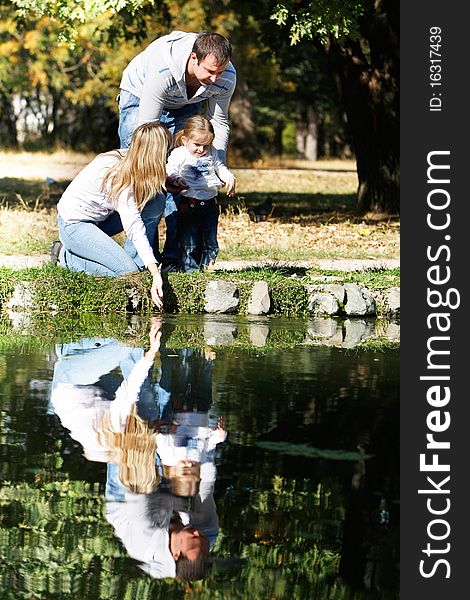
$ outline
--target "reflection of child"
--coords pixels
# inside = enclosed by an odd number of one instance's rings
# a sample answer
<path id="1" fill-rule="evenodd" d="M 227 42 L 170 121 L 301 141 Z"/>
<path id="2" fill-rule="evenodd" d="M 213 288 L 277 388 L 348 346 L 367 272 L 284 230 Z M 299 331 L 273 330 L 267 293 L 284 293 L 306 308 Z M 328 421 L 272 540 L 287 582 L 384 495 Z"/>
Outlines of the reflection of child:
<path id="1" fill-rule="evenodd" d="M 186 412 L 188 413 L 174 413 L 174 421 L 176 425 L 176 431 L 168 434 L 158 433 L 157 438 L 157 451 L 162 463 L 165 477 L 169 479 L 172 493 L 178 496 L 195 496 L 198 492 L 200 482 L 214 482 L 216 473 L 214 458 L 215 451 L 217 444 L 224 441 L 227 435 L 222 418 L 218 420 L 216 428 L 210 428 L 208 413 Z"/>
<path id="2" fill-rule="evenodd" d="M 171 493 L 176 496 L 187 497 L 192 497 L 198 494 L 201 477 L 201 473 L 200 464 L 192 461 L 183 459 L 178 461 L 175 465 L 170 466 L 165 464 L 163 466 L 163 476 L 170 481 L 170 485 Z"/>
<path id="3" fill-rule="evenodd" d="M 227 435 L 224 424 L 223 419 L 219 417 L 216 428 L 209 427 L 209 413 L 186 412 L 188 413 L 173 413 L 177 432 L 157 435 L 157 451 L 163 465 L 163 475 L 170 480 L 171 493 L 175 496 L 191 497 L 191 508 L 180 506 L 177 510 L 178 518 L 185 528 L 190 527 L 194 528 L 208 540 L 209 549 L 213 548 L 219 529 L 219 524 L 213 495 L 216 477 L 215 452 L 217 444 L 224 441 Z"/>
<path id="4" fill-rule="evenodd" d="M 167 174 L 174 185 L 180 190 L 178 232 L 179 266 L 183 272 L 191 272 L 199 269 L 203 270 L 215 261 L 218 252 L 217 229 L 219 210 L 217 203 L 218 189 L 226 183 L 228 196 L 234 196 L 236 181 L 234 176 L 222 162 L 212 144 L 214 137 L 214 131 L 210 122 L 202 116 L 195 116 L 186 121 L 183 129 L 175 137 L 175 147 L 167 161 Z"/>

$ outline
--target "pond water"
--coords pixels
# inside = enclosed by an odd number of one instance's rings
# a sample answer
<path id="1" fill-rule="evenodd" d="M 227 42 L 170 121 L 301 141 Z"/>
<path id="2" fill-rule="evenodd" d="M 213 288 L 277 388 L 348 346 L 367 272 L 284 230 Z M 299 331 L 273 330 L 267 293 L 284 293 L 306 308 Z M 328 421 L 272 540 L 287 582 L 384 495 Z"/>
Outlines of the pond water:
<path id="1" fill-rule="evenodd" d="M 138 324 L 143 335 L 131 335 L 134 325 L 130 323 L 123 337 L 83 334 L 68 339 L 25 335 L 0 338 L 0 433 L 1 463 L 0 512 L 1 598 L 147 599 L 154 598 L 327 599 L 398 598 L 399 499 L 399 350 L 374 350 L 305 344 L 306 322 L 280 320 L 253 321 L 269 344 L 250 343 L 224 344 L 222 340 L 239 327 L 235 318 L 168 317 Z"/>

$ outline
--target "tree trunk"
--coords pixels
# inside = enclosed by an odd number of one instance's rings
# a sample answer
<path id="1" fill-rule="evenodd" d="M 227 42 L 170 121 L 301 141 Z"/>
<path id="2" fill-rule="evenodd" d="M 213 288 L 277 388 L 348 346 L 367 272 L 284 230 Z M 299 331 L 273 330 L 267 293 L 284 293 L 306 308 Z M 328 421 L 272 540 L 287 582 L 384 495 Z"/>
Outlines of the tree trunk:
<path id="1" fill-rule="evenodd" d="M 318 118 L 316 113 L 313 108 L 309 106 L 299 114 L 297 125 L 296 144 L 298 153 L 304 158 L 308 160 L 317 160 L 318 156 Z"/>
<path id="2" fill-rule="evenodd" d="M 0 91 L 0 135 L 1 145 L 6 148 L 17 148 L 18 144 L 16 121 L 14 109 L 11 99 L 12 96 L 8 96 Z"/>
<path id="3" fill-rule="evenodd" d="M 390 11 L 385 15 L 385 1 L 375 3 L 375 9 L 366 14 L 361 22 L 362 43 L 350 40 L 340 45 L 334 41 L 330 42 L 327 52 L 337 79 L 340 94 L 347 117 L 356 155 L 359 184 L 357 195 L 359 210 L 363 212 L 371 211 L 395 214 L 399 212 L 399 111 L 398 78 L 399 74 L 398 27 L 394 12 L 399 9 L 390 1 Z M 367 56 L 364 50 L 364 43 L 369 44 Z"/>
<path id="4" fill-rule="evenodd" d="M 230 146 L 238 150 L 242 150 L 243 157 L 249 160 L 254 160 L 259 158 L 260 153 L 254 123 L 252 117 L 252 107 L 249 98 L 249 93 L 248 86 L 245 81 L 237 81 L 237 88 L 230 105 L 230 117 L 233 124 L 230 133 Z"/>
<path id="5" fill-rule="evenodd" d="M 283 155 L 283 150 L 282 135 L 284 127 L 284 122 L 279 120 L 274 123 L 274 132 L 273 145 L 274 155 L 279 156 Z"/>

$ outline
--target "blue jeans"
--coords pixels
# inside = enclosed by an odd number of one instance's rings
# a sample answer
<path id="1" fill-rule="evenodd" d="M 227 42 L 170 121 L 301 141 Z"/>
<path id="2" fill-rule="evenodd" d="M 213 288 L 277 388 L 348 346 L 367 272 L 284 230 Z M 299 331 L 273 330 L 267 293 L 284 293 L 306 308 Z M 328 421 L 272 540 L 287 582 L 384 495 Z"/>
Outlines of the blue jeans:
<path id="1" fill-rule="evenodd" d="M 108 463 L 107 468 L 107 474 L 105 490 L 105 495 L 106 501 L 111 502 L 125 502 L 125 495 L 127 491 L 125 487 L 121 482 L 119 478 L 119 465 L 112 463 Z"/>
<path id="2" fill-rule="evenodd" d="M 178 232 L 179 260 L 179 268 L 184 272 L 188 273 L 204 269 L 216 260 L 218 252 L 217 231 L 219 212 L 219 207 L 215 198 L 204 202 L 189 200 L 180 195 L 180 202 Z"/>
<path id="3" fill-rule="evenodd" d="M 121 89 L 118 99 L 120 117 L 118 130 L 121 148 L 125 148 L 129 147 L 133 132 L 137 126 L 139 110 L 140 99 L 131 93 Z M 167 193 L 164 213 L 166 226 L 166 238 L 162 254 L 162 261 L 169 263 L 176 263 L 178 259 L 177 228 L 178 224 L 178 211 L 175 199 L 171 193 Z M 160 123 L 166 126 L 172 135 L 181 130 L 186 120 L 199 112 L 201 103 L 196 103 L 192 104 L 188 104 L 178 109 L 164 109 L 159 119 Z M 158 251 L 158 237 L 156 250 Z"/>
<path id="4" fill-rule="evenodd" d="M 138 393 L 137 404 L 137 413 L 139 417 L 145 420 L 153 420 L 158 418 L 159 416 L 156 394 L 151 381 L 153 366 L 149 368 L 149 373 L 143 382 Z M 144 348 L 133 348 L 125 359 L 121 363 L 121 368 L 125 381 L 129 378 L 136 365 L 144 356 Z"/>
<path id="5" fill-rule="evenodd" d="M 75 223 L 66 223 L 60 216 L 58 217 L 59 235 L 63 245 L 59 258 L 59 264 L 73 271 L 84 272 L 91 275 L 110 276 L 114 277 L 137 271 L 142 271 L 145 267 L 132 242 L 128 238 L 122 248 L 111 236 L 124 231 L 119 214 L 115 212 L 102 222 L 95 222 L 87 221 Z M 158 224 L 164 209 L 165 198 L 164 194 L 160 194 L 146 204 L 141 214 L 145 227 L 148 240 L 151 246 L 154 247 Z"/>

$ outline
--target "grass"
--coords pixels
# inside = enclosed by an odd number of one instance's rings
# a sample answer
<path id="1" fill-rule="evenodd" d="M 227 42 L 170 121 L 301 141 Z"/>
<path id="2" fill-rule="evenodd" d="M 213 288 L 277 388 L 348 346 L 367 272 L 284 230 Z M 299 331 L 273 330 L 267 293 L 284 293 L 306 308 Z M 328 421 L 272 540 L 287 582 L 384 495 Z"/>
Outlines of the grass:
<path id="1" fill-rule="evenodd" d="M 251 168 L 233 169 L 238 179 L 237 195 L 229 200 L 222 190 L 219 198 L 222 209 L 218 235 L 221 260 L 251 260 L 306 261 L 323 258 L 338 259 L 396 259 L 399 255 L 399 221 L 397 217 L 369 215 L 358 215 L 355 211 L 355 194 L 357 179 L 353 161 L 289 161 L 270 165 L 262 162 Z M 64 152 L 52 154 L 0 153 L 2 168 L 0 175 L 0 254 L 43 254 L 48 252 L 50 241 L 57 236 L 56 205 L 64 185 L 90 160 L 91 156 Z M 268 195 L 273 198 L 274 210 L 269 220 L 256 223 L 251 221 L 246 209 L 264 200 Z M 47 176 L 58 180 L 59 185 L 48 186 L 43 182 Z M 165 226 L 163 221 L 159 228 L 160 239 L 164 240 Z"/>
<path id="2" fill-rule="evenodd" d="M 51 311 L 70 315 L 76 313 L 95 313 L 121 315 L 135 312 L 147 315 L 155 309 L 150 297 L 150 273 L 134 273 L 117 278 L 95 277 L 54 266 L 50 263 L 38 268 L 15 270 L 0 267 L 0 306 L 10 299 L 16 285 L 27 288 L 31 298 L 30 311 L 45 314 Z M 239 302 L 236 312 L 241 316 L 247 313 L 249 299 L 255 281 L 264 280 L 268 285 L 271 302 L 270 314 L 288 316 L 308 316 L 308 291 L 305 285 L 318 283 L 320 279 L 317 270 L 279 265 L 270 268 L 246 268 L 235 272 L 195 273 L 190 274 L 172 273 L 164 276 L 164 308 L 166 313 L 200 314 L 205 312 L 205 291 L 209 280 L 216 279 L 233 282 L 238 290 Z M 375 269 L 349 273 L 321 272 L 335 275 L 335 281 L 339 283 L 358 283 L 378 292 L 398 283 L 398 270 Z M 380 300 L 377 307 L 379 313 L 386 312 Z"/>

